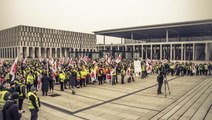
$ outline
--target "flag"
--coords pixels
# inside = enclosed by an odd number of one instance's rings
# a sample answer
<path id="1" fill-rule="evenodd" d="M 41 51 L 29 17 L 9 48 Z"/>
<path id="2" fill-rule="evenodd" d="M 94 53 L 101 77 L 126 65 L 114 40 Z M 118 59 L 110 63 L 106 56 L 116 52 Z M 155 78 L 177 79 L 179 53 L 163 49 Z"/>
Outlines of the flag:
<path id="1" fill-rule="evenodd" d="M 69 66 L 71 64 L 73 64 L 73 61 L 71 57 L 68 61 Z"/>
<path id="2" fill-rule="evenodd" d="M 96 80 L 96 71 L 94 70 L 92 70 L 90 74 L 91 80 L 92 82 Z"/>
<path id="3" fill-rule="evenodd" d="M 54 60 L 51 56 L 49 59 L 49 63 L 52 67 L 54 63 Z"/>
<path id="4" fill-rule="evenodd" d="M 0 66 L 2 66 L 4 62 L 4 59 L 1 59 L 0 62 Z"/>
<path id="5" fill-rule="evenodd" d="M 59 64 L 63 65 L 64 63 L 64 57 L 63 57 L 59 60 Z"/>
<path id="6" fill-rule="evenodd" d="M 112 60 L 111 61 L 111 57 L 110 54 L 107 58 L 107 64 L 111 64 Z"/>
<path id="7" fill-rule="evenodd" d="M 25 58 L 22 63 L 25 64 L 26 64 L 27 58 Z"/>
<path id="8" fill-rule="evenodd" d="M 121 54 L 120 53 L 118 57 L 117 57 L 115 62 L 117 63 L 121 62 L 122 56 L 121 58 Z"/>
<path id="9" fill-rule="evenodd" d="M 42 63 L 43 59 L 40 55 L 39 60 L 40 63 L 41 61 Z"/>
<path id="10" fill-rule="evenodd" d="M 147 65 L 146 71 L 147 69 L 147 73 L 151 73 L 152 71 L 152 66 L 150 64 L 148 67 Z"/>
<path id="11" fill-rule="evenodd" d="M 85 63 L 86 65 L 87 63 L 89 58 L 87 57 L 89 56 L 85 56 L 84 55 L 83 60 Z"/>
<path id="12" fill-rule="evenodd" d="M 15 79 L 15 75 L 17 71 L 17 66 L 18 58 L 17 56 L 10 70 L 10 73 L 12 76 L 11 82 L 12 81 Z"/>

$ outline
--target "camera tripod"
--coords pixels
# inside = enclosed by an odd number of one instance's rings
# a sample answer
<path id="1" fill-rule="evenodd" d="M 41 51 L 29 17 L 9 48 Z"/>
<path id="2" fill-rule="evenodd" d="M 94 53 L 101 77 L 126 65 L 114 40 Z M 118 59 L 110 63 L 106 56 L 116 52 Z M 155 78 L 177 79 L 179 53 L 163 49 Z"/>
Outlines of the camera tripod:
<path id="1" fill-rule="evenodd" d="M 168 81 L 166 77 L 164 77 L 164 85 L 165 93 L 165 97 L 167 96 L 166 89 L 167 86 L 168 90 L 169 96 L 171 94 L 169 86 Z"/>

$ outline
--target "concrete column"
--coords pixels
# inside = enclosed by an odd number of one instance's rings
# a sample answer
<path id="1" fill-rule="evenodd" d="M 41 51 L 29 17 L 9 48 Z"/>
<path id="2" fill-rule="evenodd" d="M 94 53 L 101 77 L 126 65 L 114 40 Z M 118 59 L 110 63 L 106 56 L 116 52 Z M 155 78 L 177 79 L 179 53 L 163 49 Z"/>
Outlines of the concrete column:
<path id="1" fill-rule="evenodd" d="M 168 38 L 169 40 L 169 33 L 167 29 L 166 31 L 166 42 L 169 42 Z"/>
<path id="2" fill-rule="evenodd" d="M 32 47 L 32 58 L 35 58 L 35 47 Z"/>
<path id="3" fill-rule="evenodd" d="M 172 51 L 173 47 L 172 49 L 172 44 L 170 44 L 170 60 L 173 60 L 172 52 L 173 50 Z"/>
<path id="4" fill-rule="evenodd" d="M 133 47 L 132 52 L 133 50 L 132 55 L 133 60 L 135 57 L 135 53 L 136 55 L 135 50 L 135 45 L 133 45 Z"/>
<path id="5" fill-rule="evenodd" d="M 182 48 L 184 48 L 182 43 L 181 45 L 181 60 L 185 60 L 183 58 L 183 53 L 184 49 Z"/>
<path id="6" fill-rule="evenodd" d="M 64 57 L 62 55 L 62 48 L 60 46 L 60 56 L 59 54 L 60 58 Z"/>
<path id="7" fill-rule="evenodd" d="M 148 56 L 147 57 L 147 53 L 148 49 L 147 48 L 149 47 L 144 47 L 146 48 L 145 53 L 146 60 Z"/>
<path id="8" fill-rule="evenodd" d="M 41 54 L 41 47 L 38 47 L 38 57 L 42 57 Z"/>
<path id="9" fill-rule="evenodd" d="M 4 58 L 6 58 L 6 48 L 4 48 Z"/>
<path id="10" fill-rule="evenodd" d="M 18 55 L 16 57 L 20 55 L 20 58 L 23 58 L 23 47 L 22 46 L 20 46 L 20 49 Z M 20 54 L 21 54 L 21 55 Z"/>
<path id="11" fill-rule="evenodd" d="M 17 51 L 16 47 L 14 47 L 14 51 L 13 58 L 17 57 L 16 56 Z"/>
<path id="12" fill-rule="evenodd" d="M 1 58 L 4 58 L 4 49 L 2 47 L 1 52 Z"/>
<path id="13" fill-rule="evenodd" d="M 160 44 L 160 60 L 162 60 L 162 54 L 163 50 L 162 49 L 162 44 Z"/>
<path id="14" fill-rule="evenodd" d="M 131 33 L 131 40 L 135 39 L 134 38 L 133 33 Z"/>
<path id="15" fill-rule="evenodd" d="M 8 52 L 8 57 L 9 59 L 11 54 L 10 53 L 10 48 L 7 48 Z"/>
<path id="16" fill-rule="evenodd" d="M 186 60 L 186 56 L 187 46 L 185 44 L 184 49 L 184 60 Z"/>
<path id="17" fill-rule="evenodd" d="M 49 51 L 50 55 L 49 53 L 50 57 L 54 58 L 52 56 L 52 48 L 50 46 Z"/>
<path id="18" fill-rule="evenodd" d="M 143 45 L 141 45 L 141 57 L 143 60 Z"/>
<path id="19" fill-rule="evenodd" d="M 105 34 L 103 37 L 103 43 L 105 46 Z"/>
<path id="20" fill-rule="evenodd" d="M 103 48 L 104 52 L 106 49 L 106 47 L 104 45 Z"/>
<path id="21" fill-rule="evenodd" d="M 175 58 L 176 54 L 176 44 L 173 44 L 174 47 L 173 50 L 174 48 L 173 53 L 173 60 L 176 60 L 176 56 Z"/>
<path id="22" fill-rule="evenodd" d="M 55 48 L 55 58 L 57 58 L 57 48 Z M 74 50 L 75 52 L 75 49 Z"/>
<path id="23" fill-rule="evenodd" d="M 14 52 L 13 48 L 13 47 L 9 49 L 11 49 L 10 52 L 11 52 L 10 57 L 11 58 L 13 59 L 13 50 Z"/>
<path id="24" fill-rule="evenodd" d="M 28 57 L 29 55 L 29 47 L 26 47 L 26 53 L 25 57 Z"/>
<path id="25" fill-rule="evenodd" d="M 193 61 L 197 60 L 196 59 L 195 52 L 196 54 L 195 47 L 195 43 L 193 43 Z"/>
<path id="26" fill-rule="evenodd" d="M 150 58 L 152 61 L 152 57 L 153 53 L 152 54 L 153 50 L 153 47 L 151 43 L 151 47 L 150 50 L 151 48 L 150 53 Z"/>
<path id="27" fill-rule="evenodd" d="M 123 44 L 122 37 L 121 39 L 121 44 Z"/>
<path id="28" fill-rule="evenodd" d="M 208 61 L 209 60 L 208 57 L 208 43 L 206 41 L 205 46 L 206 44 L 205 49 L 205 60 Z"/>

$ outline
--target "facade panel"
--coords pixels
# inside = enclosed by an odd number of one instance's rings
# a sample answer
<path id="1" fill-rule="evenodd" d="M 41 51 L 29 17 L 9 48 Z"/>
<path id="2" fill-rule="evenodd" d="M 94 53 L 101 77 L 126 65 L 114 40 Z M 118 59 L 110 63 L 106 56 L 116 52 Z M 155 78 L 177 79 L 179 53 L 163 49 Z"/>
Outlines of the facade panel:
<path id="1" fill-rule="evenodd" d="M 82 47 L 81 49 L 90 49 L 91 46 L 93 46 L 92 50 L 93 49 L 97 49 L 95 48 L 96 42 L 96 36 L 92 34 L 81 33 L 77 32 L 65 31 L 52 29 L 36 27 L 28 26 L 21 26 L 23 25 L 19 26 L 0 31 L 0 46 L 2 50 L 3 51 L 5 47 L 10 48 L 15 48 L 17 49 L 13 49 L 7 50 L 7 53 L 11 55 L 3 55 L 3 52 L 0 52 L 0 56 L 7 59 L 16 57 L 16 55 L 12 53 L 25 53 L 20 57 L 31 57 L 31 58 L 43 56 L 44 57 L 48 56 L 47 53 L 42 54 L 42 55 L 37 52 L 36 54 L 34 49 L 36 48 L 36 51 L 40 51 L 42 47 L 43 48 L 47 49 L 53 53 L 51 53 L 47 52 L 53 56 L 54 57 L 61 56 L 63 55 L 57 54 L 56 51 L 51 50 L 53 49 L 57 46 L 58 50 L 62 49 L 66 50 L 71 48 L 72 49 L 78 49 Z M 75 54 L 76 53 L 68 53 L 63 57 L 67 57 L 74 56 L 70 54 Z M 84 36 L 93 36 L 94 39 L 88 38 L 84 38 Z M 85 54 L 89 51 L 77 51 Z M 20 49 L 20 52 L 16 51 Z M 85 41 L 89 41 L 90 42 L 85 42 Z M 72 51 L 70 52 L 74 52 L 76 51 Z M 87 44 L 85 45 L 82 44 Z"/>

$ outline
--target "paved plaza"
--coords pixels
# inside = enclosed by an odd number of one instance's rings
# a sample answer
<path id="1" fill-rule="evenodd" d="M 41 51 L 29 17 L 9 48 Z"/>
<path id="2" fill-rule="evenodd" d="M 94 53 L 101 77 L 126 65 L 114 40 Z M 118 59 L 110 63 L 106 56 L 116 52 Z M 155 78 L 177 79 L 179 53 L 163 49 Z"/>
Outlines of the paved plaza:
<path id="1" fill-rule="evenodd" d="M 41 91 L 38 92 L 41 102 L 41 106 L 39 113 L 39 120 L 89 120 L 87 119 L 96 120 L 146 120 L 150 119 L 154 120 L 159 119 L 172 119 L 170 120 L 180 119 L 184 120 L 191 119 L 199 120 L 212 118 L 212 110 L 211 106 L 212 102 L 212 80 L 211 76 L 195 76 L 173 77 L 169 76 L 167 77 L 169 85 L 171 92 L 171 94 L 166 97 L 166 99 L 164 95 L 156 95 L 157 88 L 156 75 L 152 75 L 144 79 L 141 79 L 137 77 L 135 82 L 123 84 L 118 84 L 113 86 L 108 83 L 101 85 L 96 84 L 94 85 L 87 85 L 87 87 L 81 88 L 76 89 L 76 95 L 71 95 L 71 90 L 67 89 L 63 92 L 59 91 L 59 86 L 56 84 L 54 93 L 49 93 L 49 96 L 41 96 Z M 26 111 L 21 118 L 24 120 L 28 120 L 30 117 L 30 113 L 27 107 L 27 100 L 25 100 L 24 107 Z M 162 92 L 164 93 L 164 87 L 163 85 Z"/>

